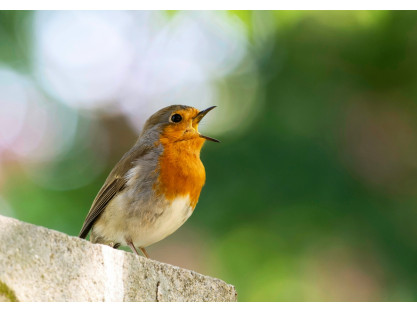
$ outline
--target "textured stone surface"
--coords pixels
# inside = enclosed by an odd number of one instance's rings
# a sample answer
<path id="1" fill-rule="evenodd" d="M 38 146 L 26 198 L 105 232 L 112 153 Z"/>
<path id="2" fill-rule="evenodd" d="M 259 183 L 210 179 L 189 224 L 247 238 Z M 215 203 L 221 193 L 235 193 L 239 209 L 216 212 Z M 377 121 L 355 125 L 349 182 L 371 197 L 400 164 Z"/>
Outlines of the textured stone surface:
<path id="1" fill-rule="evenodd" d="M 0 283 L 5 291 L 0 293 L 0 300 L 12 301 L 16 299 L 20 301 L 236 301 L 236 292 L 234 287 L 218 279 L 205 276 L 191 271 L 137 256 L 133 254 L 101 245 L 93 244 L 87 241 L 55 231 L 29 224 L 10 218 L 0 216 Z"/>

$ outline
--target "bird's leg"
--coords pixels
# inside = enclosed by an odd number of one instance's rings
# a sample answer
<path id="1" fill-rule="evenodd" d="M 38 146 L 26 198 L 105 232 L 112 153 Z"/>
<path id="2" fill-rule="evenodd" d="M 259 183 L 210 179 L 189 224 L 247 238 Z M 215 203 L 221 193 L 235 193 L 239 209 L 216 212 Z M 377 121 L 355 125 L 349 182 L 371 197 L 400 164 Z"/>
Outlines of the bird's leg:
<path id="1" fill-rule="evenodd" d="M 132 252 L 135 252 L 137 256 L 138 254 L 139 256 L 139 254 L 136 248 L 131 240 L 126 240 L 127 243 L 130 248 L 131 248 Z M 145 249 L 141 247 L 140 248 L 140 249 L 143 254 L 146 258 L 149 258 L 149 256 Z"/>
<path id="2" fill-rule="evenodd" d="M 139 256 L 139 254 L 134 245 L 132 242 L 133 241 L 127 241 L 128 246 L 131 248 L 132 252 L 133 252 L 137 253 L 135 254 Z"/>
<path id="3" fill-rule="evenodd" d="M 144 254 L 146 258 L 149 258 L 149 256 L 145 249 L 145 248 L 140 247 L 141 252 Z"/>

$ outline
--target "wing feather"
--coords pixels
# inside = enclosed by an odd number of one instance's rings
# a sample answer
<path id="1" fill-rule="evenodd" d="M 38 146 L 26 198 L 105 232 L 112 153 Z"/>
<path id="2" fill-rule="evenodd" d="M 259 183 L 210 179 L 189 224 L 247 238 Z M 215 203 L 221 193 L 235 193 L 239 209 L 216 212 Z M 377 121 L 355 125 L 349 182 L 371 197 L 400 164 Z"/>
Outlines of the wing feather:
<path id="1" fill-rule="evenodd" d="M 82 228 L 79 235 L 80 238 L 85 238 L 90 230 L 93 224 L 97 218 L 104 210 L 107 205 L 114 196 L 123 188 L 124 184 L 123 180 L 119 178 L 112 181 L 110 184 L 103 186 L 95 200 L 86 218 Z"/>
<path id="2" fill-rule="evenodd" d="M 110 201 L 125 187 L 126 181 L 125 175 L 132 166 L 133 162 L 145 154 L 149 151 L 149 147 L 136 145 L 126 153 L 111 172 L 94 200 L 89 212 L 85 220 L 79 235 L 80 238 L 85 238 L 96 220 L 104 210 Z"/>

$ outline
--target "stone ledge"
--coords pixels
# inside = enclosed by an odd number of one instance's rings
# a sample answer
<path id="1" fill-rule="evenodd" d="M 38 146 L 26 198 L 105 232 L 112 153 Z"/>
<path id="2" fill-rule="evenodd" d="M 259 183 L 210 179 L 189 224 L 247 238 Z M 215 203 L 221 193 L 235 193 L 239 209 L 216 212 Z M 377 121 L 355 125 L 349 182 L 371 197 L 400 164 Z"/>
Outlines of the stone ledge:
<path id="1" fill-rule="evenodd" d="M 234 287 L 218 279 L 202 275 L 189 270 L 151 260 L 123 251 L 113 249 L 107 246 L 94 244 L 82 239 L 6 217 L 0 215 L 0 286 L 0 301 L 159 301 L 237 301 L 237 295 Z"/>

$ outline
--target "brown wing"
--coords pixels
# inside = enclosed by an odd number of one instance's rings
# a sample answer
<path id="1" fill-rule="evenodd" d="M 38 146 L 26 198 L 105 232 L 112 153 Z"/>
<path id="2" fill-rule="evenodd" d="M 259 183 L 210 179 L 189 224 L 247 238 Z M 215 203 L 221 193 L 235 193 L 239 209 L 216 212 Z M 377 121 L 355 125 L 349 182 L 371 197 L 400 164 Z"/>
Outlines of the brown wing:
<path id="1" fill-rule="evenodd" d="M 131 150 L 125 154 L 108 176 L 105 183 L 94 200 L 89 212 L 85 220 L 79 235 L 80 238 L 85 238 L 96 220 L 116 194 L 124 188 L 126 183 L 125 175 L 132 166 L 132 163 L 149 150 L 147 147 L 140 147 L 135 145 Z"/>
<path id="2" fill-rule="evenodd" d="M 113 180 L 109 185 L 104 185 L 99 192 L 99 193 L 94 201 L 92 206 L 85 220 L 79 235 L 80 238 L 85 238 L 90 230 L 93 224 L 97 218 L 104 210 L 107 205 L 110 201 L 117 193 L 119 191 L 124 187 L 125 182 L 123 178 Z"/>

